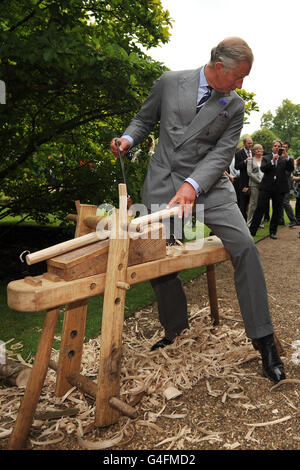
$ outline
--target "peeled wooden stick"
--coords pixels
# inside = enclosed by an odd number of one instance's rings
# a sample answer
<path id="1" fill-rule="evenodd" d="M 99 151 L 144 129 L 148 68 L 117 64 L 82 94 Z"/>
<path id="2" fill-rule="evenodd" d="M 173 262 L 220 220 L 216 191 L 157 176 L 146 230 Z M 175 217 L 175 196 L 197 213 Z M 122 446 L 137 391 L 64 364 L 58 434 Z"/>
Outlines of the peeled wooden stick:
<path id="1" fill-rule="evenodd" d="M 132 220 L 129 226 L 128 230 L 132 231 L 136 230 L 137 227 L 142 227 L 151 223 L 160 221 L 161 220 L 173 217 L 178 215 L 179 210 L 179 206 L 175 206 L 170 209 L 165 209 L 143 216 L 142 216 Z"/>
<path id="2" fill-rule="evenodd" d="M 60 243 L 28 255 L 26 257 L 26 261 L 28 265 L 34 264 L 57 256 L 65 253 L 70 251 L 84 246 L 109 237 L 110 233 L 109 231 L 101 232 L 95 232 L 97 231 L 91 233 Z"/>
<path id="3" fill-rule="evenodd" d="M 110 233 L 109 229 L 104 231 L 96 231 L 52 246 L 28 255 L 26 257 L 26 261 L 28 265 L 34 264 L 57 256 L 92 243 L 110 237 Z M 132 220 L 128 227 L 128 231 L 134 233 L 137 229 L 152 223 L 155 222 L 178 215 L 179 207 L 177 206 L 170 209 L 164 209 L 145 216 L 142 216 Z"/>

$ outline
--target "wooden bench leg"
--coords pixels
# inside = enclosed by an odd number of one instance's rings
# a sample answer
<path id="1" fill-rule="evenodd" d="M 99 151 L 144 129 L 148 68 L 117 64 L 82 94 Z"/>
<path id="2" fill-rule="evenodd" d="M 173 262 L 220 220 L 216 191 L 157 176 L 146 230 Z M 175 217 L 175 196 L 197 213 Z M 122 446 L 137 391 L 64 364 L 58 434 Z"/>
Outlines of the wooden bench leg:
<path id="1" fill-rule="evenodd" d="M 73 373 L 79 373 L 80 371 L 83 346 L 85 331 L 88 300 L 84 300 L 73 302 L 66 305 L 66 309 L 63 326 L 61 346 L 57 367 L 56 396 L 63 396 L 72 386 L 67 380 L 67 376 Z M 96 216 L 97 206 L 94 205 L 80 204 L 80 201 L 75 201 L 77 213 L 77 222 L 75 234 L 75 238 L 91 233 L 91 229 L 84 224 L 84 219 L 89 216 Z"/>
<path id="2" fill-rule="evenodd" d="M 86 318 L 88 303 L 87 299 L 67 304 L 64 319 L 61 344 L 57 369 L 56 392 L 55 390 L 56 396 L 62 396 L 73 386 L 68 382 L 67 377 L 71 374 L 80 372 L 84 338 L 85 334 Z"/>
<path id="3" fill-rule="evenodd" d="M 105 291 L 102 316 L 101 341 L 99 369 L 97 388 L 95 419 L 95 424 L 100 427 L 107 426 L 118 421 L 120 413 L 118 409 L 113 408 L 109 402 L 112 397 L 119 397 L 120 391 L 120 383 L 122 340 L 122 335 L 124 319 L 124 311 L 126 291 L 126 281 L 129 250 L 129 244 L 130 240 L 126 228 L 123 232 L 124 237 L 122 238 L 122 226 L 127 225 L 127 206 L 122 208 L 120 205 L 120 214 L 116 210 L 111 233 L 117 230 L 116 236 L 111 236 L 110 240 L 106 276 Z"/>
<path id="4" fill-rule="evenodd" d="M 47 373 L 56 326 L 59 313 L 59 308 L 51 310 L 48 310 L 45 317 L 43 329 L 41 334 L 35 359 L 31 374 L 25 390 L 24 396 L 20 406 L 15 426 L 11 435 L 8 446 L 8 450 L 19 450 L 25 447 L 27 439 L 39 399 L 44 381 Z"/>
<path id="5" fill-rule="evenodd" d="M 215 267 L 213 264 L 207 266 L 207 278 L 208 290 L 210 305 L 211 318 L 214 326 L 218 325 L 219 323 L 219 315 L 218 304 L 216 288 Z"/>

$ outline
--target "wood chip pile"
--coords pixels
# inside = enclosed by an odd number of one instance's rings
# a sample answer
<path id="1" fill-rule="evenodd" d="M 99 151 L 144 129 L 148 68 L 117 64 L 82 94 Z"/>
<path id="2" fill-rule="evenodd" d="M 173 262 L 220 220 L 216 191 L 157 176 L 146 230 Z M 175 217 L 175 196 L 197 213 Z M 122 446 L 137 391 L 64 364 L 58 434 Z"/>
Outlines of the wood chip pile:
<path id="1" fill-rule="evenodd" d="M 90 449 L 105 449 L 120 445 L 126 448 L 126 442 L 130 441 L 135 433 L 142 433 L 145 428 L 152 429 L 157 437 L 155 448 L 163 446 L 170 448 L 184 449 L 187 443 L 209 440 L 222 441 L 222 433 L 198 429 L 198 433 L 192 433 L 186 425 L 179 427 L 164 429 L 156 423 L 161 416 L 177 422 L 184 419 L 189 410 L 180 408 L 180 398 L 200 381 L 205 381 L 207 394 L 220 397 L 223 404 L 229 399 L 240 399 L 246 407 L 247 400 L 238 378 L 244 373 L 240 365 L 258 357 L 258 353 L 254 351 L 250 342 L 245 335 L 242 323 L 237 322 L 230 316 L 232 312 L 221 312 L 221 323 L 217 328 L 212 327 L 208 306 L 201 309 L 198 305 L 189 305 L 190 329 L 185 331 L 174 343 L 166 348 L 150 352 L 151 345 L 158 340 L 161 333 L 158 321 L 149 318 L 149 308 L 140 310 L 125 322 L 123 337 L 123 354 L 121 376 L 121 393 L 120 398 L 138 409 L 138 417 L 134 420 L 122 416 L 116 425 L 98 430 L 94 425 L 95 402 L 91 397 L 85 396 L 74 387 L 61 398 L 55 397 L 55 372 L 49 369 L 40 399 L 30 435 L 30 442 L 33 449 L 61 443 L 68 437 L 73 436 L 79 448 Z M 0 387 L 0 438 L 7 438 L 12 430 L 23 393 L 22 389 L 14 387 Z M 93 380 L 97 381 L 101 337 L 85 342 L 81 373 Z M 226 383 L 226 390 L 212 390 L 209 379 L 218 377 Z M 170 400 L 174 400 L 174 409 L 171 414 L 165 411 Z M 22 360 L 20 355 L 11 347 L 9 356 Z M 53 350 L 53 359 L 57 360 L 57 351 Z M 149 330 L 156 333 L 149 337 Z M 233 321 L 224 322 L 223 317 Z"/>

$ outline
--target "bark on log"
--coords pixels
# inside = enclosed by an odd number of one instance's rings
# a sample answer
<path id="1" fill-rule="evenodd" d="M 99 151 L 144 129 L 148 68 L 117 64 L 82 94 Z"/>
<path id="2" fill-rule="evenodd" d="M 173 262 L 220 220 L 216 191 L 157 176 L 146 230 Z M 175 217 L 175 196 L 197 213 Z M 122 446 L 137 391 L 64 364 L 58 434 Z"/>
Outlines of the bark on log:
<path id="1" fill-rule="evenodd" d="M 80 412 L 79 408 L 65 408 L 67 409 L 58 410 L 60 409 L 48 411 L 37 411 L 35 414 L 34 418 L 38 420 L 45 420 L 58 419 L 61 417 L 69 416 L 73 416 L 79 413 Z"/>
<path id="2" fill-rule="evenodd" d="M 77 214 L 69 214 L 66 216 L 67 220 L 68 220 L 72 221 L 77 222 L 78 217 Z"/>
<path id="3" fill-rule="evenodd" d="M 31 373 L 31 368 L 21 363 L 11 360 L 7 359 L 5 364 L 0 364 L 0 379 L 4 379 L 8 383 L 11 385 L 16 386 L 20 388 L 22 387 L 26 387 L 29 378 Z"/>

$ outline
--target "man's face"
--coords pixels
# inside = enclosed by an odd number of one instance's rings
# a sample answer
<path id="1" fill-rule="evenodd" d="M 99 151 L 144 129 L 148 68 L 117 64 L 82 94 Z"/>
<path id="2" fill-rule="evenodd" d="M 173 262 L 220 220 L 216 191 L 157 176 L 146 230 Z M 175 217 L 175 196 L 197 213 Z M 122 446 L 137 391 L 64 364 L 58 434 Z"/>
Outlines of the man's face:
<path id="1" fill-rule="evenodd" d="M 281 143 L 276 141 L 273 145 L 272 150 L 272 151 L 274 154 L 278 154 L 279 149 L 282 147 Z"/>
<path id="2" fill-rule="evenodd" d="M 212 87 L 219 92 L 228 93 L 233 90 L 242 88 L 243 80 L 250 72 L 251 66 L 248 62 L 242 61 L 238 65 L 235 69 L 224 69 L 224 64 L 218 61 L 215 65 L 215 70 L 216 74 L 215 83 Z"/>
<path id="3" fill-rule="evenodd" d="M 288 153 L 289 149 L 289 146 L 287 144 L 283 144 L 283 148 L 286 153 Z"/>
<path id="4" fill-rule="evenodd" d="M 251 149 L 253 145 L 253 142 L 251 138 L 246 138 L 244 142 L 244 145 L 247 150 Z"/>

